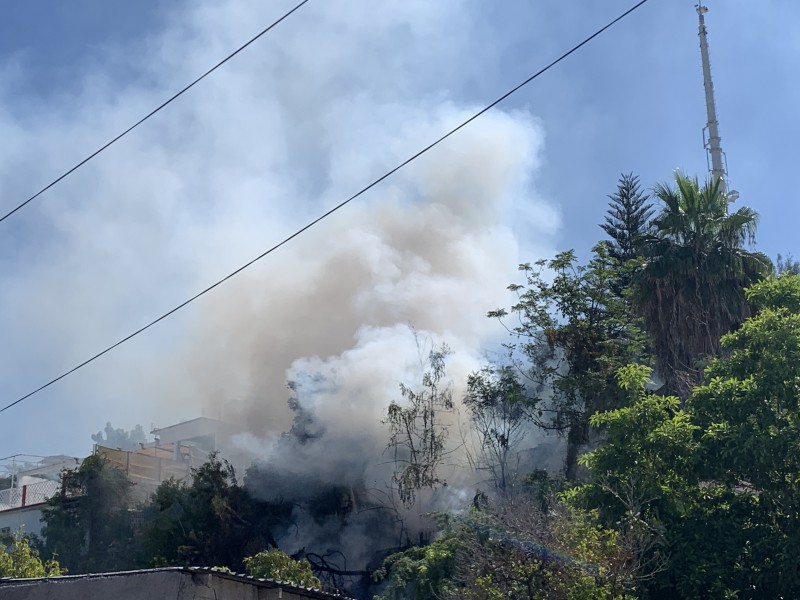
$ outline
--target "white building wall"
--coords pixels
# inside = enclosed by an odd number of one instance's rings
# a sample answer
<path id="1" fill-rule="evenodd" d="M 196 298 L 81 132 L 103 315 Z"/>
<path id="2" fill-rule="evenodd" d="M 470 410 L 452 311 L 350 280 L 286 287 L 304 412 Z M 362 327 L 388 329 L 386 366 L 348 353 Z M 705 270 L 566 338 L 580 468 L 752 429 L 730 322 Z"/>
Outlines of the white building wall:
<path id="1" fill-rule="evenodd" d="M 25 534 L 34 534 L 40 537 L 43 524 L 41 521 L 42 516 L 41 505 L 26 507 L 0 511 L 0 532 L 8 532 L 13 533 L 23 527 Z"/>

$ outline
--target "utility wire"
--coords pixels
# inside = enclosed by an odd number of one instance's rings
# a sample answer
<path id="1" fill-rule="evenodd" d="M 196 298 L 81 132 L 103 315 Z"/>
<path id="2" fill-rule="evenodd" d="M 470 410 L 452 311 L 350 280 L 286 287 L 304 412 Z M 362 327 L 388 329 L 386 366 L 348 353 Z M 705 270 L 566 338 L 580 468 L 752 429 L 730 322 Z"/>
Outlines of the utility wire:
<path id="1" fill-rule="evenodd" d="M 105 150 L 142 124 L 197 84 L 245 49 L 267 33 L 311 0 L 303 0 L 259 33 L 186 86 L 121 133 L 102 146 L 26 200 L 2 216 L 0 222 L 4 221 L 64 179 Z"/>
<path id="2" fill-rule="evenodd" d="M 237 269 L 162 315 L 88 359 L 0 409 L 1 413 L 31 397 L 92 362 L 155 325 L 219 286 L 289 242 L 365 193 L 463 128 L 562 61 L 649 1 L 641 0 L 637 4 L 566 52 L 549 64 L 510 90 L 451 130 L 357 192 Z"/>

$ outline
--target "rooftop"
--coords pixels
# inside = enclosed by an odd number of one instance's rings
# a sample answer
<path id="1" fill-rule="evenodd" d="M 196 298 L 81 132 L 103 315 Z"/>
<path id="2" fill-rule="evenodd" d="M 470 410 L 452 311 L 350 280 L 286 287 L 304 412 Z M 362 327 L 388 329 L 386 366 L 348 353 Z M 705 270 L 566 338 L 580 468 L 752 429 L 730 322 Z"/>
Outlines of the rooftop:
<path id="1" fill-rule="evenodd" d="M 30 600 L 57 598 L 87 597 L 87 592 L 94 596 L 95 590 L 86 590 L 84 585 L 79 593 L 61 595 L 62 587 L 56 592 L 56 586 L 85 582 L 91 586 L 93 581 L 102 582 L 124 583 L 125 578 L 136 579 L 135 585 L 128 588 L 117 585 L 115 591 L 123 594 L 114 596 L 119 600 L 126 600 L 124 593 L 129 590 L 132 594 L 131 598 L 139 598 L 138 594 L 142 591 L 142 584 L 149 580 L 155 581 L 158 576 L 162 579 L 171 575 L 192 577 L 205 576 L 206 580 L 200 583 L 203 587 L 214 589 L 214 597 L 224 600 L 228 597 L 221 592 L 218 597 L 214 580 L 244 584 L 264 589 L 278 591 L 278 597 L 299 598 L 318 600 L 353 600 L 343 596 L 272 579 L 257 578 L 216 568 L 200 567 L 168 567 L 153 569 L 105 573 L 69 575 L 57 577 L 20 579 L 0 578 L 0 588 L 3 598 L 10 597 L 15 600 L 12 590 L 19 589 L 19 598 Z M 31 586 L 41 586 L 42 594 L 31 593 Z M 158 592 L 146 596 L 154 598 L 158 597 Z M 164 590 L 164 598 L 168 597 L 168 591 Z"/>

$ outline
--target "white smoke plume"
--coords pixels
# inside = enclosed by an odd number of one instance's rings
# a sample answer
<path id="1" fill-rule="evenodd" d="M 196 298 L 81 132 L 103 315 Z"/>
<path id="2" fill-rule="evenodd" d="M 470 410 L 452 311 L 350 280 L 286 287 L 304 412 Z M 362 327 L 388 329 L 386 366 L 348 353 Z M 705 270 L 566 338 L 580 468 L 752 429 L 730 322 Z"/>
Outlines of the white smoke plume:
<path id="1" fill-rule="evenodd" d="M 454 364 L 471 355 L 470 368 L 476 369 L 486 337 L 498 327 L 483 316 L 488 308 L 505 302 L 505 286 L 513 279 L 518 247 L 509 227 L 503 221 L 514 199 L 523 197 L 527 175 L 535 166 L 539 137 L 532 123 L 498 113 L 464 134 L 463 146 L 437 158 L 423 159 L 417 169 L 376 194 L 374 203 L 350 206 L 256 274 L 232 283 L 227 293 L 212 299 L 191 330 L 190 352 L 182 357 L 197 381 L 197 394 L 213 404 L 230 397 L 246 398 L 245 406 L 267 416 L 282 412 L 287 369 L 310 371 L 321 369 L 336 372 L 340 384 L 362 391 L 360 398 L 386 401 L 396 393 L 398 382 L 408 380 L 409 367 L 420 362 L 408 324 L 432 339 L 448 342 L 457 352 Z M 442 130 L 436 118 L 417 127 L 407 123 L 415 131 Z M 353 398 L 349 407 L 358 409 L 356 418 L 373 419 L 376 410 L 364 411 Z M 462 117 L 464 112 L 451 110 L 444 127 Z M 225 350 L 222 362 L 219 353 L 207 351 L 215 347 Z"/>
<path id="2" fill-rule="evenodd" d="M 393 466 L 384 419 L 389 401 L 400 400 L 399 383 L 418 388 L 430 348 L 445 342 L 453 351 L 446 364 L 457 411 L 450 425 L 449 453 L 440 474 L 449 485 L 435 494 L 422 494 L 413 512 L 401 511 L 408 540 L 425 511 L 464 505 L 480 478 L 469 465 L 466 413 L 460 403 L 468 375 L 486 363 L 486 351 L 504 334 L 485 312 L 508 303 L 506 286 L 517 278 L 516 263 L 547 255 L 559 222 L 557 210 L 536 192 L 536 176 L 543 160 L 544 132 L 530 112 L 494 110 L 305 234 L 159 326 L 14 410 L 19 431 L 35 430 L 53 446 L 24 451 L 80 453 L 74 434 L 95 432 L 105 421 L 166 425 L 201 414 L 241 424 L 247 433 L 236 438 L 278 478 L 253 478 L 252 488 L 265 499 L 283 498 L 298 505 L 338 486 L 359 491 L 357 501 L 389 505 Z M 473 0 L 388 0 L 380 3 L 328 0 L 311 4 L 147 124 L 54 189 L 16 218 L 14 260 L 0 261 L 0 308 L 7 337 L 0 371 L 11 397 L 85 358 L 237 267 L 379 176 L 474 113 L 480 107 L 457 92 L 482 64 L 478 16 Z M 74 149 L 93 148 L 137 118 L 183 81 L 203 70 L 290 5 L 286 2 L 220 3 L 204 0 L 177 8 L 161 30 L 134 48 L 118 48 L 46 111 L 25 108 L 0 95 L 0 128 L 9 142 L 0 147 L 0 198 L 22 197 L 41 173 L 55 173 L 75 159 Z M 403 543 L 394 521 L 371 511 L 319 516 L 297 507 L 295 528 L 277 536 L 288 552 L 344 550 L 353 569 L 374 568 L 379 551 Z M 291 426 L 290 395 L 311 418 L 316 439 L 304 446 L 280 436 Z M 0 74 L 7 88 L 26 73 L 7 66 Z"/>
<path id="3" fill-rule="evenodd" d="M 258 436 L 287 427 L 285 380 L 292 381 L 299 406 L 313 418 L 310 433 L 318 437 L 306 444 L 276 443 L 258 449 L 261 460 L 283 474 L 279 485 L 269 475 L 251 485 L 265 497 L 302 499 L 328 486 L 365 487 L 371 501 L 388 506 L 394 464 L 386 447 L 389 431 L 383 423 L 390 400 L 400 400 L 399 383 L 418 388 L 432 344 L 446 343 L 453 351 L 446 364 L 458 413 L 450 424 L 449 453 L 439 475 L 449 485 L 433 496 L 422 494 L 413 510 L 407 511 L 394 502 L 405 522 L 406 536 L 418 534 L 424 512 L 465 505 L 480 477 L 471 467 L 467 453 L 471 449 L 465 410 L 460 404 L 468 374 L 486 364 L 485 351 L 498 325 L 483 317 L 488 308 L 506 303 L 505 285 L 513 280 L 518 248 L 506 220 L 515 200 L 522 198 L 537 164 L 541 136 L 532 121 L 499 112 L 465 133 L 462 146 L 446 156 L 430 158 L 378 196 L 375 205 L 361 205 L 339 217 L 335 239 L 317 232 L 267 271 L 263 278 L 250 277 L 234 284 L 232 298 L 210 303 L 212 307 L 193 331 L 192 349 L 205 349 L 219 344 L 232 350 L 222 362 L 217 355 L 195 350 L 185 356 L 201 390 L 212 390 L 211 403 L 237 385 L 239 418 Z M 375 566 L 371 552 L 403 542 L 393 531 L 377 531 L 371 514 L 355 513 L 344 524 L 336 517 L 321 522 L 298 509 L 298 528 L 278 541 L 290 551 L 323 547 L 343 551 L 353 567 Z M 463 117 L 463 112 L 447 107 L 443 127 Z M 278 289 L 264 283 L 271 281 L 290 282 Z M 426 123 L 419 130 L 438 129 L 443 125 Z"/>
<path id="4" fill-rule="evenodd" d="M 312 3 L 136 132 L 69 178 L 7 224 L 15 234 L 2 243 L 15 249 L 2 263 L 0 304 L 7 338 L 0 364 L 9 399 L 89 356 L 228 272 L 378 176 L 474 112 L 475 102 L 460 100 L 458 92 L 482 65 L 478 16 L 470 0 L 388 0 L 377 5 L 343 0 Z M 398 398 L 398 384 L 419 381 L 419 353 L 409 325 L 424 339 L 447 343 L 455 350 L 447 368 L 457 399 L 467 374 L 484 363 L 484 350 L 498 330 L 484 312 L 507 302 L 505 286 L 514 279 L 520 252 L 516 235 L 524 231 L 526 250 L 546 254 L 558 225 L 558 211 L 539 196 L 534 186 L 543 151 L 543 130 L 531 113 L 496 109 L 326 221 L 168 321 L 14 410 L 19 428 L 33 427 L 53 445 L 39 452 L 75 451 L 71 432 L 93 431 L 107 421 L 164 425 L 202 413 L 244 423 L 262 448 L 289 424 L 287 380 L 321 373 L 326 383 L 299 398 L 324 426 L 335 453 L 380 458 L 386 435 L 381 420 L 389 400 Z M 164 28 L 133 47 L 111 48 L 74 87 L 51 98 L 21 104 L 6 93 L 0 96 L 0 193 L 5 200 L 23 197 L 45 174 L 58 173 L 80 153 L 103 142 L 166 96 L 290 6 L 290 2 L 207 2 L 183 4 L 166 18 Z M 8 62 L 0 72 L 5 91 L 27 77 L 23 65 Z"/>

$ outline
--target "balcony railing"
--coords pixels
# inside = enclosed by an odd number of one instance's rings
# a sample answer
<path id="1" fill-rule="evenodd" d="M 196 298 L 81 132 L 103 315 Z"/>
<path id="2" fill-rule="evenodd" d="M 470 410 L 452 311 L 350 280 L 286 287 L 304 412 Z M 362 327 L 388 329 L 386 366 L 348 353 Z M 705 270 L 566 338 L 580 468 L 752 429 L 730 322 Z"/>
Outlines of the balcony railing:
<path id="1" fill-rule="evenodd" d="M 41 481 L 43 482 L 25 485 L 0 491 L 0 511 L 2 511 L 44 503 L 58 492 L 61 484 L 57 481 Z"/>

